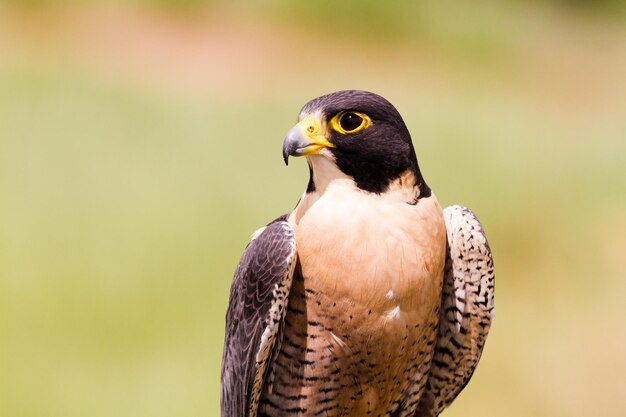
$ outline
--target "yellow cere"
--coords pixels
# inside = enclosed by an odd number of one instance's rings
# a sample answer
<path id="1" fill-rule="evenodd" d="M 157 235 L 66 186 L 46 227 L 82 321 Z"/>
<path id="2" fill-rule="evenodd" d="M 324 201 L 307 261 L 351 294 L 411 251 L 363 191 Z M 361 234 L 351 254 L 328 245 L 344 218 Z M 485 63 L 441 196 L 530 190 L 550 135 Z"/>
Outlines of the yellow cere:
<path id="1" fill-rule="evenodd" d="M 299 125 L 303 127 L 308 136 L 312 138 L 321 134 L 321 127 L 319 123 L 314 116 L 307 116 L 298 123 Z"/>
<path id="2" fill-rule="evenodd" d="M 307 155 L 307 154 L 316 153 L 323 148 L 331 148 L 336 146 L 328 141 L 328 140 L 322 131 L 322 127 L 318 121 L 314 116 L 307 116 L 298 123 L 298 124 L 311 142 L 309 146 L 304 150 L 302 154 Z"/>

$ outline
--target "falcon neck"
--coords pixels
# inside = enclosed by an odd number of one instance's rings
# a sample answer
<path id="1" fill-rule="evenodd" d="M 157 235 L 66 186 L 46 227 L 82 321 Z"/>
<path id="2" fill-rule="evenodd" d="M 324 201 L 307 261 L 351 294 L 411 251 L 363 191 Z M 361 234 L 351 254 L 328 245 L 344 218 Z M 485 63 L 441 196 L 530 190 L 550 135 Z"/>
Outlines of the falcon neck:
<path id="1" fill-rule="evenodd" d="M 309 166 L 310 177 L 306 192 L 308 194 L 314 193 L 319 194 L 323 194 L 329 186 L 336 181 L 347 181 L 354 182 L 352 178 L 344 173 L 337 167 L 335 163 L 326 156 L 320 155 L 310 155 L 307 159 Z"/>
<path id="2" fill-rule="evenodd" d="M 332 190 L 339 191 L 339 195 L 356 194 L 372 196 L 373 201 L 382 201 L 415 205 L 420 198 L 430 196 L 430 190 L 424 193 L 420 182 L 411 169 L 407 170 L 388 184 L 386 190 L 380 193 L 370 192 L 359 187 L 352 177 L 342 172 L 332 160 L 325 156 L 319 155 L 311 155 L 307 159 L 309 165 L 310 177 L 306 191 L 300 200 L 296 210 L 302 214 L 320 198 Z"/>
<path id="3" fill-rule="evenodd" d="M 348 182 L 354 186 L 355 190 L 376 195 L 383 196 L 389 194 L 396 195 L 398 194 L 411 195 L 404 201 L 410 204 L 416 204 L 420 198 L 428 198 L 431 194 L 431 190 L 425 182 L 422 176 L 416 161 L 413 167 L 411 166 L 401 173 L 385 181 L 384 185 L 379 184 L 374 187 L 370 187 L 371 182 L 360 181 L 356 178 L 347 174 L 339 168 L 332 154 L 308 155 L 307 160 L 309 167 L 310 176 L 305 195 L 314 194 L 320 195 L 324 193 L 329 186 L 338 181 L 342 183 Z"/>

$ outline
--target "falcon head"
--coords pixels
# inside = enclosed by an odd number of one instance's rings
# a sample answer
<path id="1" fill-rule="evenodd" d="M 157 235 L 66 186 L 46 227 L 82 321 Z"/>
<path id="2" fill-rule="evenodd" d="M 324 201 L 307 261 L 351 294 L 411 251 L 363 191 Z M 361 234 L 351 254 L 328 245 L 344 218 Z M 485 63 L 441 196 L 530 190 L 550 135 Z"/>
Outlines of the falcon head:
<path id="1" fill-rule="evenodd" d="M 313 99 L 303 106 L 299 116 L 299 122 L 288 132 L 283 145 L 283 156 L 286 164 L 290 156 L 306 156 L 311 170 L 311 178 L 306 192 L 314 191 L 318 182 L 336 177 L 350 177 L 360 190 L 378 194 L 385 192 L 393 181 L 409 176 L 419 189 L 421 195 L 426 196 L 430 191 L 421 176 L 409 131 L 396 108 L 384 98 L 371 92 L 356 90 L 346 90 L 332 93 Z"/>

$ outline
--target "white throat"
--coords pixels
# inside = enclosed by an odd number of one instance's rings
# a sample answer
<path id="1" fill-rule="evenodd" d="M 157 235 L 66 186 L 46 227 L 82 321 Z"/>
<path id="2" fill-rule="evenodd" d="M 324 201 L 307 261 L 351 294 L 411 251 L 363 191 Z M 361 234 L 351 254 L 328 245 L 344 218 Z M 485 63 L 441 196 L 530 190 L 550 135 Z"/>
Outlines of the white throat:
<path id="1" fill-rule="evenodd" d="M 409 170 L 390 184 L 385 192 L 378 194 L 367 192 L 359 188 L 352 177 L 342 172 L 336 165 L 332 155 L 326 149 L 319 154 L 307 156 L 313 175 L 314 190 L 304 193 L 293 213 L 297 222 L 322 196 L 326 200 L 334 200 L 336 205 L 348 203 L 352 205 L 359 201 L 354 207 L 364 204 L 368 205 L 375 204 L 414 204 L 419 196 L 419 188 L 415 186 L 415 177 Z"/>
<path id="2" fill-rule="evenodd" d="M 319 154 L 307 156 L 308 162 L 312 170 L 313 180 L 316 189 L 316 193 L 323 194 L 331 184 L 338 181 L 344 183 L 347 181 L 353 184 L 355 189 L 357 188 L 352 178 L 341 171 L 337 166 L 332 155 L 325 149 Z"/>

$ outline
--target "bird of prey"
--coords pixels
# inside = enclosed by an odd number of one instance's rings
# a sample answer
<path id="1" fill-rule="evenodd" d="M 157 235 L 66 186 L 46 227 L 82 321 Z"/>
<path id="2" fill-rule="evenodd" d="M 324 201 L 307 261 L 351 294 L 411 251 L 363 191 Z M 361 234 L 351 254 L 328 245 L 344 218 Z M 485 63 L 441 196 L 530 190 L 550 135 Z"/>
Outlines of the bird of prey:
<path id="1" fill-rule="evenodd" d="M 226 319 L 226 332 L 222 368 L 221 417 L 366 416 L 423 417 L 436 416 L 451 403 L 468 382 L 480 358 L 494 312 L 494 269 L 491 253 L 482 226 L 470 209 L 454 205 L 443 210 L 422 176 L 407 127 L 395 107 L 385 99 L 370 92 L 352 90 L 336 92 L 313 99 L 303 106 L 297 124 L 287 133 L 282 149 L 286 164 L 290 156 L 305 156 L 311 172 L 307 188 L 294 209 L 255 232 L 234 273 Z"/>

